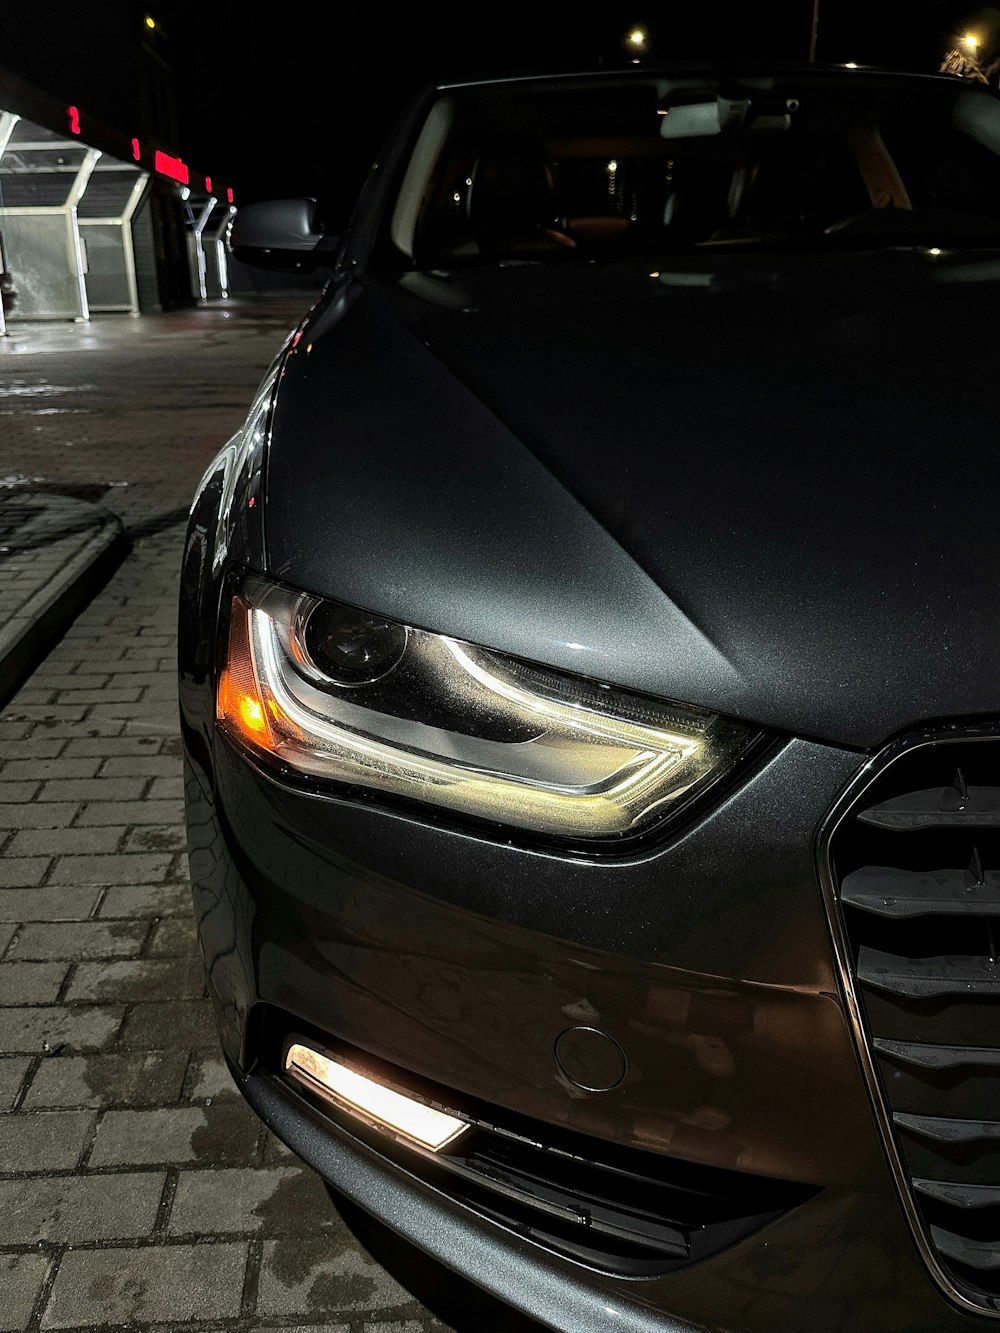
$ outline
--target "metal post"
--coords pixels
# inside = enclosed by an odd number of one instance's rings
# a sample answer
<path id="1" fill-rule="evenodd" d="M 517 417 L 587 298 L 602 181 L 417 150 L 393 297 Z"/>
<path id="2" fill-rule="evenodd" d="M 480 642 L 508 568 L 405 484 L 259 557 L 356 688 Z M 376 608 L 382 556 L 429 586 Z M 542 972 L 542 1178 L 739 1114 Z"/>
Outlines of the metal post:
<path id="1" fill-rule="evenodd" d="M 201 302 L 207 300 L 207 270 L 203 242 L 203 235 L 209 218 L 218 201 L 215 196 L 210 196 L 193 224 L 196 240 L 196 248 L 199 290 L 199 295 Z"/>
<path id="2" fill-rule="evenodd" d="M 1 160 L 20 116 L 14 113 L 4 111 L 0 113 L 0 158 Z M 0 300 L 0 336 L 4 336 L 7 332 L 5 316 L 1 298 Z M 6 261 L 3 249 L 2 236 L 0 235 L 0 270 L 6 269 Z M 0 204 L 2 204 L 2 196 L 0 196 Z"/>
<path id="3" fill-rule="evenodd" d="M 149 178 L 148 173 L 140 172 L 121 218 L 122 238 L 127 282 L 131 307 L 131 314 L 138 316 L 140 312 L 132 230 L 131 226 L 132 220 L 146 189 Z"/>
<path id="4" fill-rule="evenodd" d="M 808 58 L 810 63 L 815 63 L 816 59 L 819 27 L 819 16 L 820 0 L 813 0 L 809 50 L 809 54 Z"/>
<path id="5" fill-rule="evenodd" d="M 97 162 L 102 155 L 100 149 L 88 148 L 84 159 L 78 171 L 63 210 L 67 218 L 69 231 L 68 236 L 70 263 L 75 267 L 80 299 L 80 320 L 89 320 L 90 314 L 86 283 L 87 264 L 79 226 L 77 209 Z"/>

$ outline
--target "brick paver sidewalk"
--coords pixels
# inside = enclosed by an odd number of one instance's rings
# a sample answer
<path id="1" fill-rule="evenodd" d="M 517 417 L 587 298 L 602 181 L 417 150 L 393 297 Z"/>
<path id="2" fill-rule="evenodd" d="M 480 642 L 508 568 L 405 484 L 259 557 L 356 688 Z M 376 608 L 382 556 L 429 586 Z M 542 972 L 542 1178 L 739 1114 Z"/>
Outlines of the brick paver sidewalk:
<path id="1" fill-rule="evenodd" d="M 181 818 L 181 771 L 175 691 L 174 616 L 182 528 L 139 542 L 129 560 L 0 717 L 0 1330 L 184 1326 L 199 1329 L 302 1328 L 404 1333 L 442 1327 L 355 1242 L 315 1177 L 271 1138 L 238 1098 L 221 1062 L 194 937 Z"/>

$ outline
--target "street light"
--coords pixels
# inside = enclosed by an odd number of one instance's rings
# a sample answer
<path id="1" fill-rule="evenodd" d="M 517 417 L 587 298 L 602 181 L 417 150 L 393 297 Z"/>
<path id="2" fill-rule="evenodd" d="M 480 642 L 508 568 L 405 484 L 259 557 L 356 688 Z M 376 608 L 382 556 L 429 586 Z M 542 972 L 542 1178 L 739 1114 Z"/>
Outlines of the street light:
<path id="1" fill-rule="evenodd" d="M 981 42 L 980 37 L 974 33 L 970 32 L 965 34 L 962 40 L 965 47 L 972 52 L 976 52 Z"/>
<path id="2" fill-rule="evenodd" d="M 648 38 L 647 32 L 641 27 L 634 27 L 627 35 L 626 41 L 629 48 L 635 51 L 641 51 L 646 49 Z"/>

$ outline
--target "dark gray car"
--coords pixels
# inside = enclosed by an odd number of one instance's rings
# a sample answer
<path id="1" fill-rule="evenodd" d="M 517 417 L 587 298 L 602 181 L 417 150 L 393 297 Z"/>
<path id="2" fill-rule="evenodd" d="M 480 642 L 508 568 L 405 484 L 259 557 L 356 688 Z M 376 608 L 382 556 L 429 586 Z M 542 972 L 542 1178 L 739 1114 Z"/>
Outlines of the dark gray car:
<path id="1" fill-rule="evenodd" d="M 345 236 L 325 236 L 310 200 L 246 208 L 233 229 L 236 253 L 279 268 L 333 268 L 325 294 L 283 346 L 240 432 L 208 470 L 194 503 L 183 566 L 179 666 L 195 908 L 225 1053 L 244 1095 L 270 1126 L 337 1188 L 431 1253 L 556 1330 L 894 1331 L 983 1327 L 1000 1312 L 1000 566 L 994 518 L 1000 270 L 1000 101 L 958 80 L 841 69 L 643 68 L 433 88 L 413 106 L 380 159 Z"/>

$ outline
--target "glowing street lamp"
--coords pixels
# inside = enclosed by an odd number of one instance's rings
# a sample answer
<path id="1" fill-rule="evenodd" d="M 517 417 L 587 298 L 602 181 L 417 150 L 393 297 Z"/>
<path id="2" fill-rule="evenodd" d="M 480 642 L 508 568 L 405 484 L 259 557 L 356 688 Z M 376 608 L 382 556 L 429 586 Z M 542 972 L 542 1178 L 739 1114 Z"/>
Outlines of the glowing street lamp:
<path id="1" fill-rule="evenodd" d="M 978 49 L 981 43 L 980 37 L 976 34 L 972 32 L 967 32 L 962 39 L 963 44 L 968 51 L 975 53 Z"/>
<path id="2" fill-rule="evenodd" d="M 626 39 L 626 43 L 629 48 L 635 52 L 644 51 L 648 43 L 648 35 L 645 29 L 641 27 L 636 27 L 629 31 Z"/>

